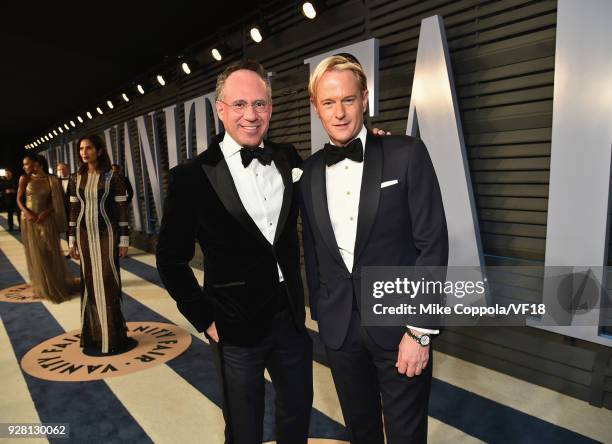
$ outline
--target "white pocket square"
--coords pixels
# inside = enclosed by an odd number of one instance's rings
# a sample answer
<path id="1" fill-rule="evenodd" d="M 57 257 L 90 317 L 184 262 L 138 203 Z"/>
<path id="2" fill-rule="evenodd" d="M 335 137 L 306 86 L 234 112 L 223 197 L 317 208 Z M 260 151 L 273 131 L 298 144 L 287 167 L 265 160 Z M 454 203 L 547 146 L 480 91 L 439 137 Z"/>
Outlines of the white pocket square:
<path id="1" fill-rule="evenodd" d="M 398 184 L 398 180 L 389 180 L 391 181 L 382 182 L 381 185 L 381 189 L 387 187 L 397 184 Z"/>
<path id="2" fill-rule="evenodd" d="M 304 171 L 299 168 L 293 168 L 292 171 L 292 179 L 293 183 L 298 182 L 301 177 Z"/>

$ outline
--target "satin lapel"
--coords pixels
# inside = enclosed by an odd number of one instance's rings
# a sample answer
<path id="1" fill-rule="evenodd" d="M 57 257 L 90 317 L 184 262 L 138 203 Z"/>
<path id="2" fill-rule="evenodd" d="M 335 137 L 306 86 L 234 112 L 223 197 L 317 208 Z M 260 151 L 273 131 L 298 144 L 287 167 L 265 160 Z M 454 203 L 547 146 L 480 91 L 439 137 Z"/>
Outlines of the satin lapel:
<path id="1" fill-rule="evenodd" d="M 371 231 L 377 215 L 380 197 L 380 186 L 382 177 L 383 163 L 383 154 L 382 145 L 380 139 L 369 134 L 367 135 L 363 172 L 361 187 L 356 237 L 354 263 L 357 264 L 360 256 L 364 249 Z"/>
<path id="2" fill-rule="evenodd" d="M 218 144 L 215 144 L 210 146 L 206 152 L 207 156 L 202 159 L 202 167 L 217 195 L 227 210 L 245 229 L 264 242 L 269 245 L 269 243 L 250 216 L 241 201 L 229 169 Z"/>
<path id="3" fill-rule="evenodd" d="M 332 226 L 328 208 L 326 185 L 326 168 L 323 156 L 321 156 L 313 166 L 311 176 L 311 196 L 315 222 L 317 227 L 321 233 L 324 241 L 336 261 L 346 270 L 346 265 L 340 254 Z"/>
<path id="4" fill-rule="evenodd" d="M 293 185 L 290 165 L 284 152 L 283 154 L 280 149 L 274 149 L 272 158 L 277 169 L 282 177 L 284 188 L 283 199 L 275 234 L 274 242 L 276 242 L 282 232 L 291 208 L 293 196 Z"/>

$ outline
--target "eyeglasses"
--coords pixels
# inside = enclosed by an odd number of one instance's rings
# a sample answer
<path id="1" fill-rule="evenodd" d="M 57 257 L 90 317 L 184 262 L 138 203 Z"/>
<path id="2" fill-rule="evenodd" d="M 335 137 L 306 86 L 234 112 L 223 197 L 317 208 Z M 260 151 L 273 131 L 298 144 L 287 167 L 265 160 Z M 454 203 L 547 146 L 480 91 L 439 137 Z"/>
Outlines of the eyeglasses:
<path id="1" fill-rule="evenodd" d="M 243 115 L 249 106 L 257 113 L 260 114 L 267 112 L 269 108 L 268 109 L 269 102 L 262 100 L 256 100 L 250 104 L 245 101 L 238 101 L 231 104 L 218 100 L 222 103 L 231 107 L 236 113 Z"/>

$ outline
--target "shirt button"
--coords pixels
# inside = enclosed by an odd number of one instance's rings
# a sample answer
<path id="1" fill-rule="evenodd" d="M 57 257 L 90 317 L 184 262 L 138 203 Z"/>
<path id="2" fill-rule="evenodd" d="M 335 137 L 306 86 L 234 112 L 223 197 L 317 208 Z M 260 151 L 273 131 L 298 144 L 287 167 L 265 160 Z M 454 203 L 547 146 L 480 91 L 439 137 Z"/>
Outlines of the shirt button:
<path id="1" fill-rule="evenodd" d="M 345 166 L 345 170 L 348 170 L 349 168 L 349 166 Z"/>
<path id="2" fill-rule="evenodd" d="M 269 226 L 272 226 L 274 224 L 270 223 L 269 222 Z"/>
<path id="3" fill-rule="evenodd" d="M 350 221 L 353 221 L 354 218 L 352 217 L 350 217 Z"/>
<path id="4" fill-rule="evenodd" d="M 349 191 L 348 190 L 346 194 L 349 195 L 352 193 Z"/>

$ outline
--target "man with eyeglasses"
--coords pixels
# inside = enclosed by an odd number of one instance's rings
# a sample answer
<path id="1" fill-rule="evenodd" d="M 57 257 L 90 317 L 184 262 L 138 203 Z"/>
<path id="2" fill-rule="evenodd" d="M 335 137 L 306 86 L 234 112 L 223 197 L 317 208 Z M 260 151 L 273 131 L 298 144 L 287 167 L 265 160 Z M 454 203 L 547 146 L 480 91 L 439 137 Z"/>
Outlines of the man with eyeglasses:
<path id="1" fill-rule="evenodd" d="M 179 311 L 210 341 L 221 385 L 227 443 L 262 443 L 263 437 L 264 398 L 265 388 L 264 370 L 268 369 L 276 394 L 276 440 L 280 443 L 306 443 L 312 403 L 312 342 L 304 326 L 305 314 L 297 229 L 298 199 L 295 195 L 291 171 L 302 163 L 295 148 L 289 144 L 276 144 L 264 139 L 272 115 L 271 89 L 266 73 L 258 62 L 242 61 L 228 67 L 217 79 L 216 108 L 225 129 L 204 152 L 194 159 L 172 169 L 157 248 L 157 264 L 160 276 L 169 293 L 177 302 Z M 189 265 L 197 240 L 204 254 L 204 288 L 200 287 Z"/>

